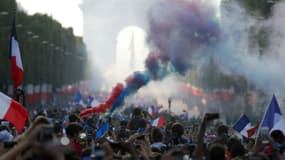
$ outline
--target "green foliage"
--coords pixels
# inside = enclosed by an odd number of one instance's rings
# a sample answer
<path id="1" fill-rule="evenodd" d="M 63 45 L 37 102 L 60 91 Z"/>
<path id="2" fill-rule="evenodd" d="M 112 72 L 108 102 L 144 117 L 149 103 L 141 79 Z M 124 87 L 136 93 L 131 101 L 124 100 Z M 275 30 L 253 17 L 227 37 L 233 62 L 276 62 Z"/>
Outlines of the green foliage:
<path id="1" fill-rule="evenodd" d="M 256 15 L 264 17 L 268 17 L 271 13 L 271 9 L 274 3 L 275 3 L 279 0 L 242 0 L 238 1 L 248 10 L 248 12 L 253 14 Z"/>
<path id="2" fill-rule="evenodd" d="M 15 12 L 16 4 L 15 0 L 0 0 L 0 13 L 5 11 L 9 15 L 0 15 L 0 82 L 2 83 L 11 84 L 10 66 L 10 62 L 8 59 L 10 32 L 13 15 L 16 15 L 17 31 L 20 48 L 22 56 L 23 65 L 25 72 L 24 84 L 33 83 L 31 84 L 50 83 L 57 86 L 74 82 L 84 79 L 85 67 L 87 60 L 87 54 L 86 47 L 81 37 L 74 36 L 72 28 L 63 28 L 62 25 L 51 17 L 45 14 L 40 14 L 28 15 L 24 12 L 20 11 Z"/>

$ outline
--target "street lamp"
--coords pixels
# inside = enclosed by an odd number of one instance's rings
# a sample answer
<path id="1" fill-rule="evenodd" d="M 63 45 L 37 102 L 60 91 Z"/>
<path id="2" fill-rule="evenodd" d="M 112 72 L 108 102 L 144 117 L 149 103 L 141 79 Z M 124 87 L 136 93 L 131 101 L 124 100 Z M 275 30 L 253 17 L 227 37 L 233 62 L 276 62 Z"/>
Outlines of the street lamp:
<path id="1" fill-rule="evenodd" d="M 168 102 L 169 114 L 171 114 L 171 106 L 172 100 L 170 96 L 168 99 Z"/>
<path id="2" fill-rule="evenodd" d="M 42 44 L 47 44 L 48 42 L 44 40 L 43 42 L 42 40 Z"/>
<path id="3" fill-rule="evenodd" d="M 0 14 L 1 16 L 5 16 L 9 14 L 7 11 L 1 11 Z"/>
<path id="4" fill-rule="evenodd" d="M 28 34 L 26 35 L 33 35 L 33 32 L 29 31 L 25 32 Z"/>
<path id="5" fill-rule="evenodd" d="M 11 26 L 2 26 L 4 27 L 0 27 L 0 30 L 4 30 L 2 31 L 7 30 L 11 29 Z M 16 28 L 22 28 L 24 26 L 22 24 L 18 24 L 17 23 Z"/>
<path id="6" fill-rule="evenodd" d="M 38 39 L 40 37 L 38 35 L 34 35 L 33 34 L 32 39 Z"/>
<path id="7" fill-rule="evenodd" d="M 23 24 L 17 24 L 16 27 L 18 28 L 22 28 L 23 26 Z"/>

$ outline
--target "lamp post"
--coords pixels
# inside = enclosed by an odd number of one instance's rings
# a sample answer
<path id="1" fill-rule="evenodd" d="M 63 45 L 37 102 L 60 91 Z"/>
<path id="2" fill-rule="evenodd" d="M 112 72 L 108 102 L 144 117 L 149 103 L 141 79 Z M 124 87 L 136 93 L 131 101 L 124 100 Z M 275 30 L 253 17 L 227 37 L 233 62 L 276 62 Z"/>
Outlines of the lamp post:
<path id="1" fill-rule="evenodd" d="M 6 31 L 4 32 L 9 31 L 10 31 L 11 27 L 12 26 L 4 26 L 0 27 L 1 32 L 2 31 Z M 16 28 L 21 28 L 24 26 L 21 24 L 16 24 Z"/>
<path id="2" fill-rule="evenodd" d="M 35 46 L 36 48 L 35 47 L 36 54 L 33 56 L 34 60 L 34 64 L 35 68 L 34 73 L 35 79 L 39 85 L 39 103 L 41 106 L 42 102 L 42 75 L 40 69 L 42 67 L 38 67 L 42 64 L 40 63 L 41 59 L 40 53 L 42 50 L 40 44 L 40 40 L 39 42 L 40 36 L 36 34 L 31 31 L 28 31 L 27 34 L 31 36 L 31 39 L 35 41 L 36 42 L 37 42 Z"/>
<path id="3" fill-rule="evenodd" d="M 34 72 L 34 77 L 38 84 L 39 83 L 41 85 L 41 80 L 39 68 L 39 63 L 40 57 L 38 53 L 37 53 L 33 56 L 34 60 L 35 69 Z M 40 39 L 38 38 L 40 37 L 32 32 L 27 32 L 28 35 L 31 35 L 31 39 L 34 40 Z M 40 45 L 36 45 L 34 46 L 38 48 L 39 46 Z M 41 86 L 40 87 L 40 92 L 41 90 Z M 39 49 L 35 49 L 35 51 L 37 50 Z"/>
<path id="4" fill-rule="evenodd" d="M 40 58 L 43 59 L 42 62 L 43 68 L 44 66 L 43 75 L 43 79 L 45 84 L 48 83 L 48 72 L 49 68 L 48 63 L 49 56 L 47 50 L 46 43 L 47 45 L 48 41 L 44 40 L 41 41 L 42 53 L 43 57 Z"/>
<path id="5" fill-rule="evenodd" d="M 55 63 L 54 61 L 56 67 L 57 67 L 63 64 L 62 61 L 62 56 L 59 51 L 59 47 L 55 45 L 53 45 L 54 51 L 56 55 L 57 58 L 55 59 Z M 57 84 L 60 86 L 62 85 L 62 79 L 63 77 L 61 71 L 64 66 L 60 67 L 62 68 L 57 68 L 55 72 Z"/>
<path id="6" fill-rule="evenodd" d="M 0 59 L 0 76 L 1 74 L 0 80 L 1 86 L 3 81 L 3 86 L 6 85 L 7 85 L 8 81 L 7 82 L 8 72 L 4 69 L 2 68 L 7 68 L 8 63 L 7 60 L 7 56 L 6 58 L 5 54 L 1 54 Z M 5 35 L 8 33 L 4 34 L 5 32 L 2 34 L 1 32 L 0 37 L 0 42 L 2 45 L 0 47 L 0 52 L 4 52 L 6 50 L 4 46 L 6 39 L 7 36 Z M 0 14 L 1 22 L 2 20 L 7 14 L 8 16 L 8 12 L 4 11 L 1 11 Z M 0 33 L 3 29 L 3 27 L 0 27 Z M 8 45 L 8 43 L 5 44 Z M 6 61 L 3 61 L 4 60 Z"/>
<path id="7" fill-rule="evenodd" d="M 52 45 L 53 43 L 48 42 L 46 43 L 47 47 L 47 52 L 48 50 L 47 55 L 48 53 L 47 58 L 47 60 L 46 58 L 48 68 L 47 73 L 47 79 L 48 83 L 53 84 L 53 81 L 52 76 L 53 78 L 51 71 L 53 71 L 53 67 L 51 67 L 55 64 L 52 64 L 53 60 L 52 62 L 53 54 L 53 47 L 51 47 L 51 43 Z"/>
<path id="8" fill-rule="evenodd" d="M 169 114 L 171 114 L 171 106 L 172 100 L 170 96 L 168 99 L 168 104 Z"/>
<path id="9" fill-rule="evenodd" d="M 27 66 L 29 68 L 27 68 L 30 76 L 29 80 L 33 83 L 37 81 L 37 75 L 36 70 L 37 72 L 37 65 L 36 67 L 37 62 L 35 61 L 37 61 L 36 56 L 38 55 L 34 55 L 30 56 L 30 61 Z M 34 48 L 38 45 L 34 45 L 33 42 L 34 39 L 37 39 L 37 36 L 34 37 L 34 33 L 30 31 L 26 31 L 26 36 L 29 38 L 26 38 L 26 43 L 27 49 L 30 53 L 31 55 L 35 49 Z"/>

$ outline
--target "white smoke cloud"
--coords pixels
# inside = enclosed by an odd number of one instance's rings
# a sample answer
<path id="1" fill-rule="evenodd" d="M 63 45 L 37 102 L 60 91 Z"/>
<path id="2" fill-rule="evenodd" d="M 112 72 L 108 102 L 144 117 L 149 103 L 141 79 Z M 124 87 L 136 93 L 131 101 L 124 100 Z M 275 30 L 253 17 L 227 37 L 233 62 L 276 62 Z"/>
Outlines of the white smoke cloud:
<path id="1" fill-rule="evenodd" d="M 267 19 L 263 19 L 249 14 L 240 6 L 235 1 L 228 1 L 228 3 L 222 3 L 217 14 L 223 35 L 223 40 L 217 48 L 213 51 L 220 63 L 219 67 L 223 73 L 230 75 L 239 75 L 244 76 L 247 80 L 258 88 L 264 90 L 268 95 L 277 94 L 277 98 L 283 99 L 282 95 L 285 93 L 285 84 L 284 80 L 285 76 L 285 52 L 285 30 L 284 26 L 285 16 L 285 2 L 283 1 L 276 4 L 273 8 L 272 16 Z M 114 35 L 114 32 L 119 33 L 118 27 L 126 23 L 123 21 L 116 21 L 118 17 L 115 14 L 119 8 L 116 1 L 111 2 L 103 1 L 99 1 L 96 10 L 91 6 L 86 9 L 85 16 L 91 16 L 88 22 L 85 22 L 85 30 L 84 39 L 88 44 L 89 48 L 93 53 L 96 60 L 95 63 L 106 64 L 113 63 L 108 59 L 112 59 L 115 54 L 115 47 L 112 51 L 113 43 L 114 43 L 110 37 Z M 152 82 L 146 87 L 141 89 L 138 94 L 147 94 L 157 98 L 158 103 L 167 106 L 167 100 L 169 96 L 177 95 L 176 91 L 181 83 L 175 78 L 171 77 L 161 82 Z M 151 6 L 157 0 L 150 3 L 145 1 L 136 5 L 136 10 L 139 11 L 141 16 L 137 18 L 139 23 L 143 25 L 138 27 L 147 28 L 146 18 L 147 10 L 140 4 Z M 258 44 L 256 35 L 263 30 L 268 33 L 268 46 L 262 49 Z M 125 6 L 126 12 L 125 19 L 133 19 L 132 10 Z M 124 77 L 116 78 L 115 74 L 109 73 L 113 80 L 112 84 L 117 83 L 114 81 L 122 81 Z M 115 12 L 105 12 L 106 7 Z M 219 0 L 212 4 L 219 6 Z M 107 32 L 93 32 L 101 29 Z M 191 110 L 195 106 L 186 106 Z M 185 107 L 181 101 L 181 106 Z M 112 19 L 105 20 L 109 17 Z M 104 58 L 101 59 L 101 54 Z M 210 54 L 203 54 L 208 56 Z M 202 62 L 198 60 L 197 63 Z M 180 110 L 180 107 L 176 110 Z"/>
<path id="2" fill-rule="evenodd" d="M 284 80 L 285 76 L 284 52 L 284 35 L 285 31 L 283 25 L 285 13 L 284 11 L 285 7 L 284 2 L 279 3 L 274 7 L 273 14 L 268 20 L 264 20 L 257 17 L 251 16 L 236 3 L 233 2 L 226 5 L 221 5 L 221 25 L 227 41 L 223 41 L 217 54 L 223 66 L 221 67 L 230 74 L 237 74 L 245 76 L 248 81 L 254 84 L 259 88 L 267 92 L 269 95 L 275 93 L 279 94 L 284 93 L 285 85 Z M 268 31 L 269 39 L 269 46 L 261 52 L 261 48 L 257 45 L 257 37 L 252 37 L 252 35 L 257 35 L 258 32 L 263 30 Z"/>

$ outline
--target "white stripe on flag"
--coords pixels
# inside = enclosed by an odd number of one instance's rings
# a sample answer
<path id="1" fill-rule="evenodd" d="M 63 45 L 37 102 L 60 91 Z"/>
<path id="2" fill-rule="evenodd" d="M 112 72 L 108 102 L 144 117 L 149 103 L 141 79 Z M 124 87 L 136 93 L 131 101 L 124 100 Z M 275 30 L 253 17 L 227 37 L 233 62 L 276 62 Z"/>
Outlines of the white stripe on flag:
<path id="1" fill-rule="evenodd" d="M 0 104 L 0 119 L 4 119 L 3 118 L 7 112 L 9 108 L 11 103 L 11 99 L 7 96 L 0 92 L 0 99 L 1 97 Z"/>
<path id="2" fill-rule="evenodd" d="M 242 135 L 246 137 L 248 137 L 248 132 L 247 131 L 252 128 L 251 124 L 249 122 L 242 130 L 240 133 Z"/>
<path id="3" fill-rule="evenodd" d="M 16 58 L 16 63 L 18 67 L 22 70 L 23 70 L 23 67 L 21 57 L 19 46 L 19 45 L 17 41 L 13 35 L 12 40 L 12 48 L 11 53 L 12 51 L 11 55 L 12 54 L 11 56 L 13 57 L 14 55 Z"/>

